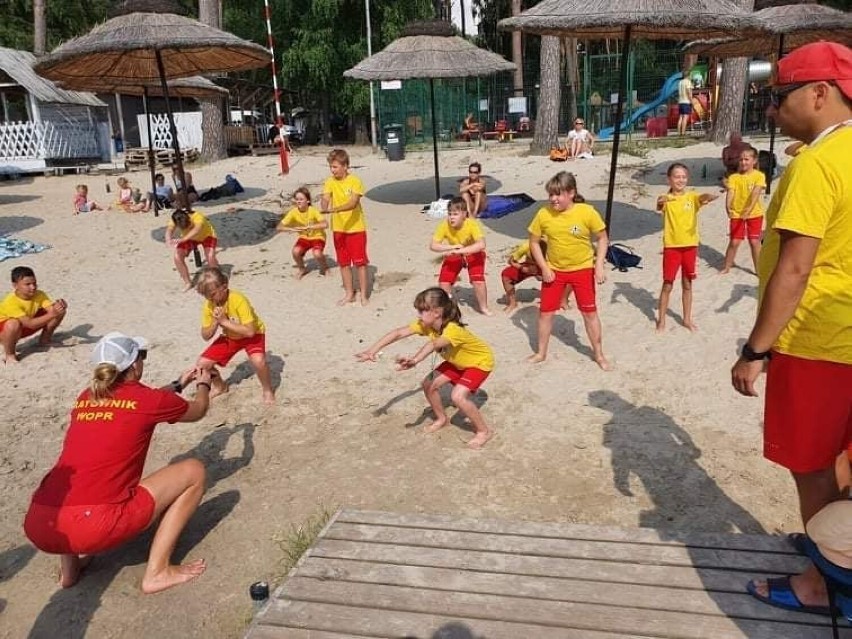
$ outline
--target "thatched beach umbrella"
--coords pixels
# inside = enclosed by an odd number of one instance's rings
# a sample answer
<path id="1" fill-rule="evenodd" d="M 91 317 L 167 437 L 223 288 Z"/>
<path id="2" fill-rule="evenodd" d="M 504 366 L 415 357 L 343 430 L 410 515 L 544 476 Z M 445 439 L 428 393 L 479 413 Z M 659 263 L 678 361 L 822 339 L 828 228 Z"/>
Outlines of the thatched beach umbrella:
<path id="1" fill-rule="evenodd" d="M 169 88 L 166 80 L 207 73 L 229 73 L 265 66 L 271 61 L 268 49 L 179 14 L 183 10 L 171 0 L 128 0 L 117 7 L 112 13 L 115 17 L 93 28 L 89 33 L 64 43 L 35 64 L 35 70 L 44 77 L 62 83 L 69 88 L 82 89 L 105 84 L 126 85 L 142 85 L 158 81 L 162 89 L 180 178 L 185 182 L 183 167 L 177 133 L 169 103 Z"/>
<path id="2" fill-rule="evenodd" d="M 590 39 L 619 38 L 624 39 L 613 142 L 612 157 L 606 207 L 606 225 L 610 228 L 617 160 L 623 112 L 622 98 L 626 91 L 630 44 L 632 38 L 661 39 L 686 39 L 698 37 L 718 37 L 738 35 L 755 27 L 750 14 L 730 0 L 622 0 L 615 2 L 608 0 L 544 0 L 518 16 L 502 20 L 498 24 L 499 28 L 537 34 Z"/>
<path id="3" fill-rule="evenodd" d="M 403 35 L 389 44 L 385 49 L 362 61 L 354 67 L 344 72 L 345 77 L 369 81 L 419 79 L 429 79 L 432 128 L 436 199 L 441 197 L 440 190 L 434 88 L 434 78 L 478 77 L 516 69 L 515 65 L 496 54 L 477 47 L 465 39 L 455 35 L 453 27 L 445 21 L 423 21 L 410 24 L 403 31 Z"/>

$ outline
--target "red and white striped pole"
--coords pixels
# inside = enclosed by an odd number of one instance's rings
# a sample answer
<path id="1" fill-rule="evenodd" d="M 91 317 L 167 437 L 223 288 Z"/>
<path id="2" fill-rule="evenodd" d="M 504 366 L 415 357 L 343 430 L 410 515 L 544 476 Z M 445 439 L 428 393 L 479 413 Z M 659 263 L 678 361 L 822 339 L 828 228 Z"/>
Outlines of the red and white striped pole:
<path id="1" fill-rule="evenodd" d="M 274 41 L 272 32 L 271 15 L 269 0 L 264 0 L 264 8 L 268 39 L 268 47 L 271 57 L 271 65 L 274 95 L 274 100 L 276 115 L 276 125 L 279 131 L 280 139 L 279 151 L 281 168 L 281 172 L 284 176 L 289 173 L 288 148 L 288 138 L 284 131 L 284 125 L 281 112 L 280 97 L 280 92 L 278 86 L 277 71 L 274 53 Z"/>

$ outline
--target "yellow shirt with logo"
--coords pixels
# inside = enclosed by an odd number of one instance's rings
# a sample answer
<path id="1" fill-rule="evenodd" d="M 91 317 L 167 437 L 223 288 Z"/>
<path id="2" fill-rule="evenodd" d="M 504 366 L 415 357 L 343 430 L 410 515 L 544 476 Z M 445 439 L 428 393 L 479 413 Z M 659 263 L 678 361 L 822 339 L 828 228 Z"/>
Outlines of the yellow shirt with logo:
<path id="1" fill-rule="evenodd" d="M 279 224 L 280 228 L 293 227 L 303 227 L 311 224 L 320 223 L 325 221 L 321 213 L 314 206 L 310 206 L 303 212 L 296 207 L 291 208 L 282 218 Z M 300 232 L 298 237 L 310 240 L 326 240 L 326 234 L 325 229 L 314 229 Z"/>
<path id="2" fill-rule="evenodd" d="M 759 261 L 760 297 L 762 301 L 766 285 L 778 262 L 781 240 L 779 231 L 788 231 L 799 235 L 818 238 L 820 242 L 805 290 L 793 316 L 780 335 L 774 347 L 779 352 L 806 359 L 852 364 L 852 152 L 852 126 L 844 126 L 803 150 L 790 162 L 781 179 L 767 211 L 767 230 Z"/>
<path id="3" fill-rule="evenodd" d="M 25 300 L 17 296 L 14 291 L 5 296 L 0 303 L 0 322 L 10 319 L 15 319 L 23 317 L 33 318 L 40 309 L 48 309 L 52 304 L 51 300 L 44 291 L 37 290 L 31 300 Z"/>
<path id="4" fill-rule="evenodd" d="M 341 206 L 348 202 L 354 194 L 364 197 L 365 190 L 363 184 L 359 178 L 352 174 L 348 174 L 345 178 L 339 180 L 333 177 L 326 179 L 323 188 L 323 194 L 329 196 L 330 202 L 330 208 Z M 352 233 L 365 232 L 366 228 L 363 209 L 359 200 L 358 205 L 353 209 L 338 211 L 330 214 L 331 222 L 331 228 L 333 232 Z"/>
<path id="5" fill-rule="evenodd" d="M 468 246 L 484 238 L 482 230 L 478 222 L 469 218 L 465 218 L 460 228 L 456 229 L 449 224 L 449 220 L 443 220 L 438 226 L 433 236 L 433 240 L 437 242 L 444 242 L 449 245 L 457 245 Z"/>
<path id="6" fill-rule="evenodd" d="M 698 219 L 697 214 L 701 207 L 700 196 L 697 192 L 688 191 L 679 195 L 668 194 L 662 210 L 663 220 L 663 243 L 665 248 L 675 248 L 699 246 Z"/>
<path id="7" fill-rule="evenodd" d="M 194 210 L 190 215 L 190 229 L 179 229 L 171 219 L 168 223 L 168 229 L 173 231 L 176 230 L 182 235 L 188 232 L 192 228 L 199 225 L 201 228 L 198 234 L 192 238 L 192 241 L 202 242 L 209 237 L 217 238 L 216 231 L 206 216 L 198 210 Z"/>
<path id="8" fill-rule="evenodd" d="M 476 336 L 466 328 L 455 322 L 448 322 L 440 333 L 434 329 L 423 324 L 419 319 L 409 324 L 409 328 L 414 333 L 432 340 L 442 337 L 451 343 L 439 351 L 442 358 L 459 369 L 475 368 L 485 371 L 492 371 L 494 367 L 494 359 L 492 350 L 484 341 Z"/>
<path id="9" fill-rule="evenodd" d="M 732 194 L 732 200 L 729 212 L 730 219 L 742 219 L 747 205 L 755 188 L 766 189 L 766 178 L 762 171 L 753 169 L 746 173 L 733 173 L 728 178 L 728 188 Z M 764 209 L 761 194 L 758 198 L 747 219 L 764 216 Z"/>
<path id="10" fill-rule="evenodd" d="M 230 289 L 227 300 L 223 306 L 226 316 L 232 321 L 239 324 L 244 324 L 254 323 L 256 333 L 265 333 L 265 326 L 246 297 L 237 291 Z M 206 300 L 202 310 L 202 327 L 207 328 L 214 324 L 213 314 L 216 306 L 211 300 Z M 245 337 L 223 328 L 225 336 L 236 341 Z"/>
<path id="11" fill-rule="evenodd" d="M 599 213 L 590 205 L 583 203 L 576 203 L 567 211 L 559 212 L 548 206 L 542 207 L 533 219 L 528 228 L 529 233 L 538 237 L 547 236 L 547 245 L 546 263 L 553 269 L 564 272 L 570 272 L 594 267 L 595 252 L 591 242 L 592 235 L 605 230 L 606 226 Z"/>

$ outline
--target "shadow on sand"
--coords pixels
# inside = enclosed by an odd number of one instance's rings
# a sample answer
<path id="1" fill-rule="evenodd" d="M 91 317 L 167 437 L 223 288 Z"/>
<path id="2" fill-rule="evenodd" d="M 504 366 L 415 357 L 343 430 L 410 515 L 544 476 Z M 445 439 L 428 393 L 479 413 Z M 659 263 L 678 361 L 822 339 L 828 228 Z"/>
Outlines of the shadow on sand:
<path id="1" fill-rule="evenodd" d="M 368 199 L 382 203 L 398 205 L 415 205 L 419 208 L 435 200 L 435 183 L 434 176 L 424 178 L 386 183 L 369 189 L 365 195 Z M 440 181 L 440 190 L 442 197 L 447 196 L 454 197 L 458 195 L 459 182 L 467 176 L 441 176 Z M 499 180 L 487 175 L 481 177 L 485 181 L 487 194 L 494 193 L 503 185 Z"/>
<path id="2" fill-rule="evenodd" d="M 44 219 L 35 217 L 23 215 L 4 215 L 0 217 L 0 237 L 11 234 L 20 233 L 43 223 Z M 0 204 L 7 203 L 5 198 L 0 198 Z"/>

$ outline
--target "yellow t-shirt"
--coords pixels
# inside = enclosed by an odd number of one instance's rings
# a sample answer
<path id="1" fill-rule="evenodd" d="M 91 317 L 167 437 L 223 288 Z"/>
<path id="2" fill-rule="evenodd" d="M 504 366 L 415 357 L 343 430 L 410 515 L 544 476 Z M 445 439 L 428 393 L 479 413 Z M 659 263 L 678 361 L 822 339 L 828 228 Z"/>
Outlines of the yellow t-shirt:
<path id="1" fill-rule="evenodd" d="M 701 207 L 700 196 L 697 192 L 688 191 L 680 195 L 668 195 L 662 210 L 663 220 L 663 243 L 665 248 L 691 247 L 699 245 L 698 219 L 697 214 Z"/>
<path id="2" fill-rule="evenodd" d="M 352 174 L 348 174 L 345 178 L 339 180 L 333 177 L 326 179 L 323 188 L 323 194 L 330 196 L 330 207 L 341 206 L 350 200 L 354 193 L 363 197 L 365 190 L 363 184 L 359 178 Z M 334 212 L 330 215 L 332 232 L 354 233 L 366 231 L 363 208 L 360 202 L 354 209 Z"/>
<path id="3" fill-rule="evenodd" d="M 468 246 L 480 240 L 484 237 L 481 227 L 476 221 L 466 217 L 459 229 L 455 229 L 450 225 L 448 220 L 443 220 L 438 226 L 433 236 L 433 240 L 437 242 L 444 242 L 449 245 L 457 245 Z"/>
<path id="4" fill-rule="evenodd" d="M 529 262 L 534 264 L 534 260 L 531 254 L 529 240 L 516 246 L 510 256 L 510 260 L 519 263 Z"/>
<path id="5" fill-rule="evenodd" d="M 310 206 L 303 212 L 296 207 L 291 208 L 282 218 L 279 224 L 280 228 L 291 227 L 303 227 L 311 224 L 324 222 L 323 216 L 314 206 Z M 298 237 L 310 240 L 326 240 L 326 234 L 325 229 L 317 229 L 300 232 Z"/>
<path id="6" fill-rule="evenodd" d="M 174 221 L 170 220 L 167 227 L 173 231 L 175 230 L 182 235 L 196 225 L 200 225 L 201 229 L 197 236 L 192 237 L 193 241 L 202 242 L 209 237 L 217 238 L 215 229 L 205 215 L 198 210 L 194 210 L 190 215 L 191 228 L 185 231 L 176 227 Z"/>
<path id="7" fill-rule="evenodd" d="M 539 237 L 546 236 L 548 243 L 546 262 L 552 269 L 565 272 L 570 272 L 594 267 L 595 252 L 591 242 L 591 236 L 606 229 L 605 223 L 598 212 L 590 205 L 578 202 L 565 212 L 557 212 L 549 206 L 542 207 L 533 219 L 528 228 L 529 233 Z"/>
<path id="8" fill-rule="evenodd" d="M 754 188 L 766 189 L 766 179 L 763 172 L 754 169 L 746 173 L 733 173 L 728 178 L 728 188 L 732 194 L 732 201 L 729 213 L 731 219 L 741 219 Z M 761 195 L 758 199 L 748 218 L 763 217 L 764 209 Z"/>
<path id="9" fill-rule="evenodd" d="M 778 261 L 781 230 L 821 239 L 804 294 L 795 312 L 773 347 L 781 352 L 806 359 L 852 364 L 852 152 L 852 126 L 845 126 L 833 132 L 798 154 L 789 164 L 781 179 L 767 211 L 767 230 L 759 261 L 760 300 Z"/>
<path id="10" fill-rule="evenodd" d="M 438 351 L 442 358 L 459 369 L 476 368 L 485 371 L 491 371 L 494 367 L 494 359 L 492 350 L 484 341 L 476 336 L 466 328 L 454 322 L 450 322 L 445 325 L 441 333 L 430 327 L 425 326 L 420 320 L 416 320 L 408 326 L 416 334 L 427 337 L 432 340 L 442 337 L 448 340 L 451 344 Z"/>
<path id="11" fill-rule="evenodd" d="M 51 300 L 44 291 L 37 290 L 31 300 L 25 300 L 17 296 L 14 291 L 5 296 L 0 303 L 0 322 L 10 319 L 25 317 L 31 318 L 35 316 L 40 309 L 48 309 L 52 304 Z"/>
<path id="12" fill-rule="evenodd" d="M 224 308 L 225 313 L 230 320 L 236 323 L 245 325 L 254 322 L 256 333 L 265 333 L 265 326 L 246 297 L 237 291 L 230 289 Z M 214 323 L 213 313 L 216 306 L 211 300 L 206 300 L 203 307 L 201 325 L 205 328 L 209 327 Z M 229 338 L 235 340 L 244 339 L 243 337 L 230 331 L 223 329 L 224 334 Z"/>

